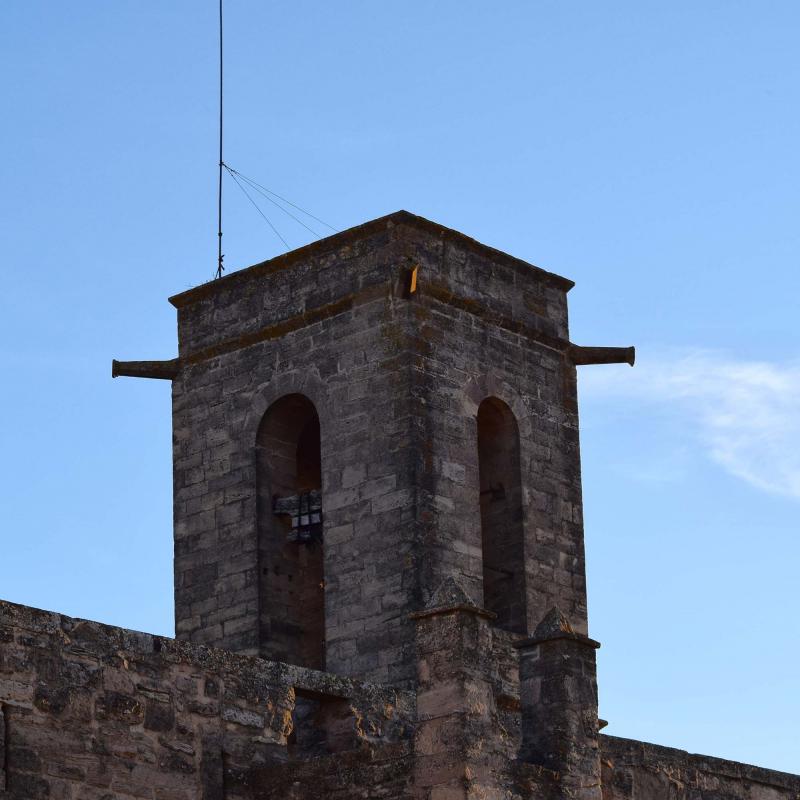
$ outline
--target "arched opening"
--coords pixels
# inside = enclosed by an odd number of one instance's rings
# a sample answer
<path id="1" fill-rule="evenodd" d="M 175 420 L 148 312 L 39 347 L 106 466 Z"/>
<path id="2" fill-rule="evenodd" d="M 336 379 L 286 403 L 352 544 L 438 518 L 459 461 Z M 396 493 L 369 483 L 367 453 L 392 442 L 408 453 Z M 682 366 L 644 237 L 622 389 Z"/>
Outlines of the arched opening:
<path id="1" fill-rule="evenodd" d="M 503 401 L 490 396 L 480 404 L 477 417 L 483 569 L 484 607 L 497 615 L 496 625 L 505 629 L 524 634 L 527 628 L 526 613 L 523 517 L 519 438 L 518 426 L 511 410 Z"/>
<path id="2" fill-rule="evenodd" d="M 324 669 L 325 659 L 324 576 L 322 533 L 320 425 L 316 409 L 309 399 L 299 394 L 290 394 L 274 402 L 265 413 L 257 434 L 257 468 L 260 624 L 260 650 L 263 657 L 317 669 Z"/>

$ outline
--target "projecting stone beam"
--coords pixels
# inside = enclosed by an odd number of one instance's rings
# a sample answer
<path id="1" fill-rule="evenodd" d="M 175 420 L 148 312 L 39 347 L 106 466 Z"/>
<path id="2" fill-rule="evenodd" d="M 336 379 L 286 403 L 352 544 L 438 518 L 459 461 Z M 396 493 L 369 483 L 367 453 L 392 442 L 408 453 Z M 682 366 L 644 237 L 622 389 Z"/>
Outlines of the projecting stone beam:
<path id="1" fill-rule="evenodd" d="M 155 361 L 124 361 L 112 360 L 112 378 L 123 376 L 172 380 L 177 376 L 180 365 L 179 358 L 169 360 Z"/>
<path id="2" fill-rule="evenodd" d="M 574 365 L 624 363 L 633 366 L 635 361 L 635 347 L 586 347 L 570 344 L 567 354 Z"/>

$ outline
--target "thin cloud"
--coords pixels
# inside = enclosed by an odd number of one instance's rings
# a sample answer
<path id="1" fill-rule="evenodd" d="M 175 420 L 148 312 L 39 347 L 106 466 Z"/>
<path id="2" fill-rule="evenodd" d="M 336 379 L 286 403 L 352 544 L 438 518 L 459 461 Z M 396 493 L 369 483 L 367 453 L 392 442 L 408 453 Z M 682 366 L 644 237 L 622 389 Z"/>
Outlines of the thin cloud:
<path id="1" fill-rule="evenodd" d="M 800 365 L 756 361 L 738 361 L 719 353 L 704 351 L 693 352 L 637 361 L 635 369 L 623 375 L 618 371 L 584 370 L 581 376 L 581 391 L 584 399 L 607 398 L 628 399 L 667 406 L 692 420 L 691 428 L 711 459 L 733 475 L 760 489 L 800 499 Z"/>

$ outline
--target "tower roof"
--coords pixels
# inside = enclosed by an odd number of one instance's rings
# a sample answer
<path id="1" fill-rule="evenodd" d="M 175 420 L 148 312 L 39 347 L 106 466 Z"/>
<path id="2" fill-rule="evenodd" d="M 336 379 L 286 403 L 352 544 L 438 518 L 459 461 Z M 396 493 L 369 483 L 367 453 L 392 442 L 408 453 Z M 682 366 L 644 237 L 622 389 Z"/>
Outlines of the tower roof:
<path id="1" fill-rule="evenodd" d="M 566 292 L 574 286 L 573 281 L 540 268 L 530 263 L 484 244 L 462 233 L 404 210 L 400 210 L 337 233 L 304 246 L 198 286 L 177 294 L 169 298 L 170 303 L 178 309 L 214 294 L 219 291 L 268 273 L 280 271 L 306 258 L 317 256 L 351 243 L 355 243 L 384 229 L 391 229 L 401 225 L 421 233 L 457 243 L 462 247 L 488 255 L 494 259 L 533 273 L 539 278 Z"/>

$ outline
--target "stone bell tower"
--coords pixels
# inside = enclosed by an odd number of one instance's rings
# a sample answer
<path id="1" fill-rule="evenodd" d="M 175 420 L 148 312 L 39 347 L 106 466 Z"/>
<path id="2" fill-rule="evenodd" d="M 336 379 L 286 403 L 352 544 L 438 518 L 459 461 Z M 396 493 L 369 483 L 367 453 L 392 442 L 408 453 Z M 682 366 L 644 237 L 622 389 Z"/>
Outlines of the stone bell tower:
<path id="1" fill-rule="evenodd" d="M 453 579 L 493 620 L 494 628 L 520 638 L 530 635 L 552 607 L 559 607 L 579 635 L 587 634 L 587 624 L 575 364 L 633 361 L 633 348 L 582 348 L 569 343 L 566 296 L 573 283 L 402 210 L 170 298 L 178 312 L 179 356 L 170 362 L 115 362 L 115 373 L 173 380 L 176 633 L 179 638 L 375 681 L 407 686 L 416 680 L 414 614 L 425 608 L 439 585 Z"/>

